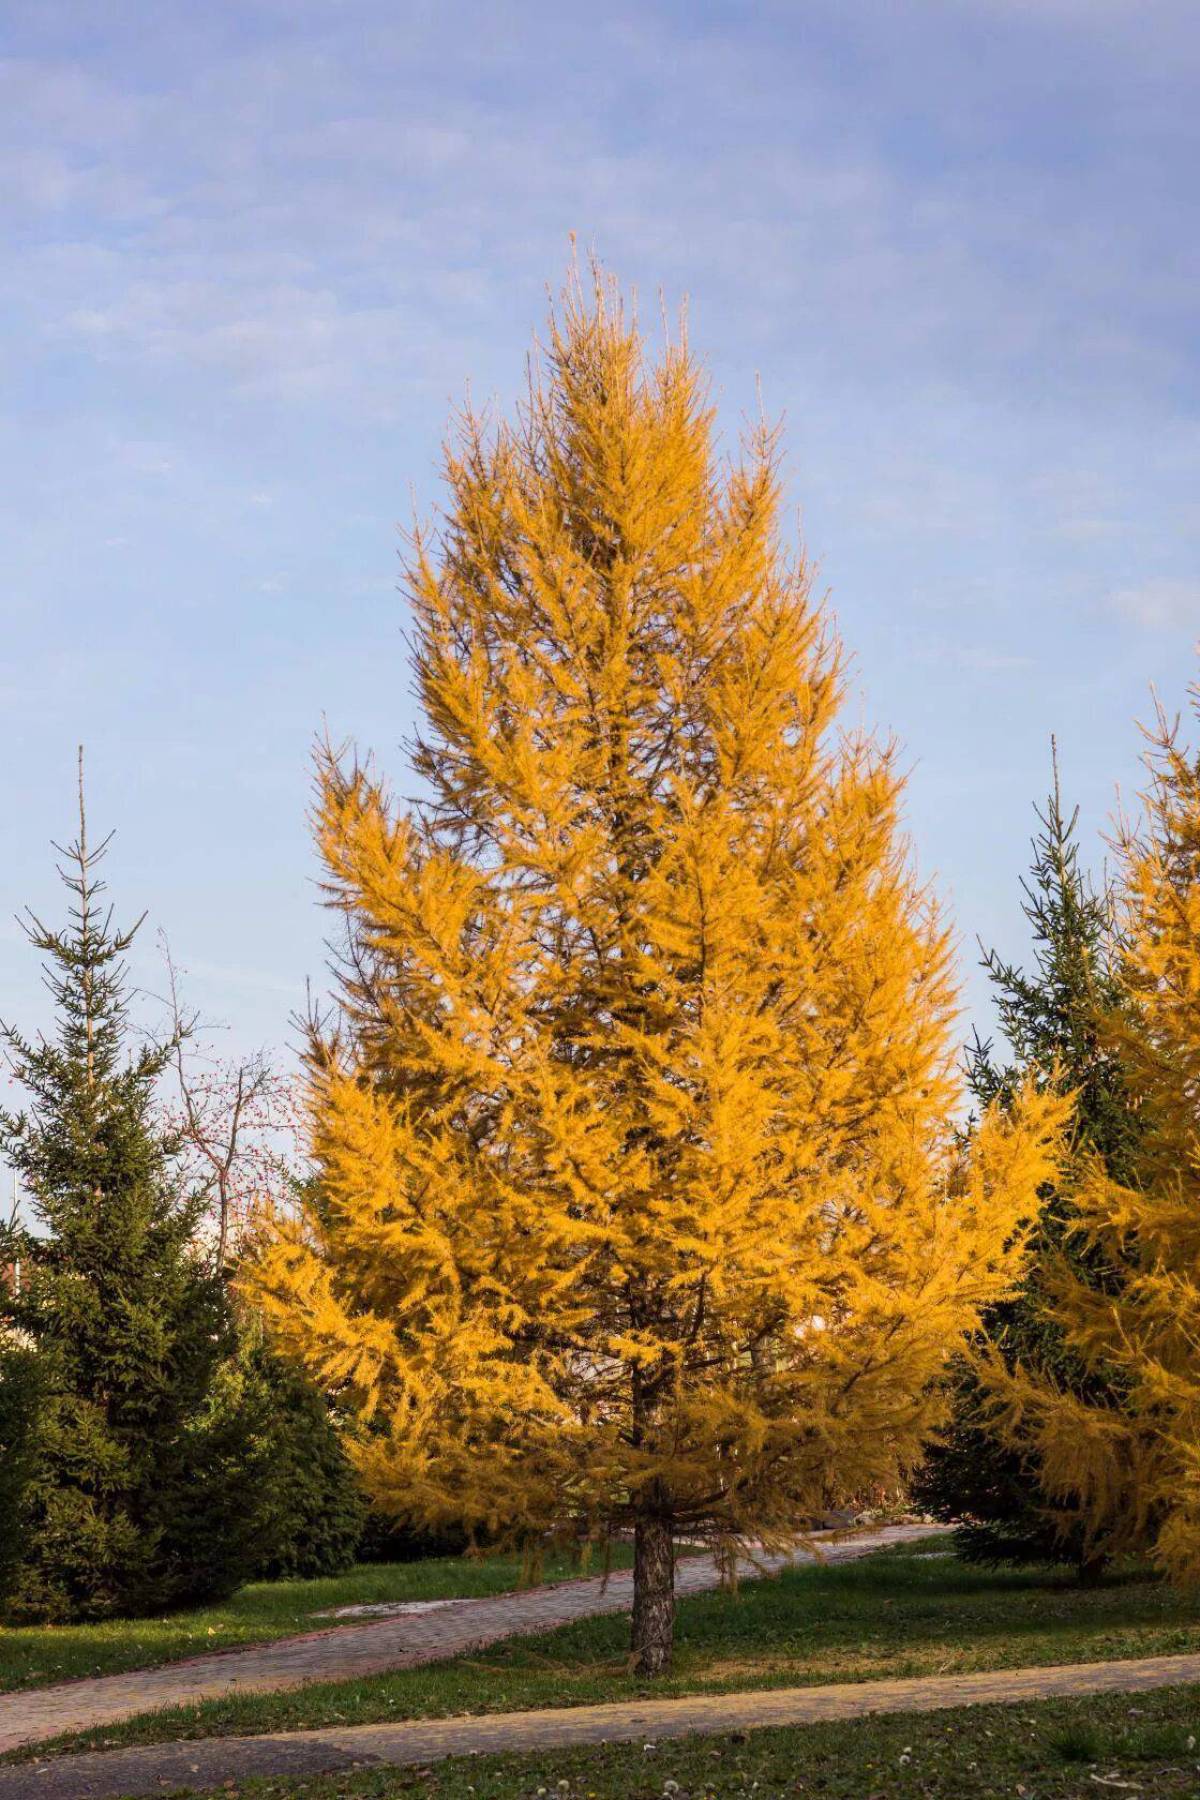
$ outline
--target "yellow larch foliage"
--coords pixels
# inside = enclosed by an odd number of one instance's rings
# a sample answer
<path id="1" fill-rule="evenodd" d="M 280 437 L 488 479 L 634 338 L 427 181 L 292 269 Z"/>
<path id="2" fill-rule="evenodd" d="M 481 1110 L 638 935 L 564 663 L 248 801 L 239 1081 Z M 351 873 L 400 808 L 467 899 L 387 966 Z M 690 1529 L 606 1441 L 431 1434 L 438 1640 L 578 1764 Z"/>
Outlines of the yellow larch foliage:
<path id="1" fill-rule="evenodd" d="M 1124 1005 L 1107 1023 L 1108 1041 L 1120 1057 L 1134 1118 L 1126 1167 L 1114 1172 L 1093 1155 L 1082 1160 L 1071 1196 L 1080 1216 L 1079 1236 L 1091 1270 L 1086 1280 L 1064 1256 L 1052 1288 L 1053 1314 L 1085 1368 L 1103 1375 L 1094 1395 L 1065 1392 L 1027 1368 L 1007 1376 L 994 1358 L 986 1371 L 999 1407 L 1001 1427 L 1014 1446 L 1031 1445 L 1042 1460 L 1048 1491 L 1087 1517 L 1096 1552 L 1149 1551 L 1167 1572 L 1190 1581 L 1200 1578 L 1200 765 L 1180 739 L 1180 726 L 1160 713 L 1147 750 L 1148 784 L 1140 823 L 1120 835 Z"/>
<path id="2" fill-rule="evenodd" d="M 405 1516 L 533 1538 L 556 1527 L 637 1528 L 639 1585 L 660 1585 L 673 1534 L 790 1544 L 814 1509 L 900 1476 L 941 1411 L 939 1379 L 950 1351 L 1011 1282 L 1059 1117 L 1055 1100 L 1033 1096 L 982 1128 L 969 1168 L 953 1152 L 955 998 L 946 930 L 914 878 L 896 820 L 902 783 L 891 752 L 837 731 L 843 660 L 803 568 L 781 549 L 776 439 L 761 428 L 732 466 L 718 460 L 704 379 L 684 340 L 653 360 L 609 283 L 571 284 L 517 421 L 488 428 L 468 414 L 446 455 L 449 504 L 437 535 L 416 539 L 408 571 L 424 732 L 414 750 L 425 797 L 401 807 L 369 768 L 321 757 L 317 830 L 329 890 L 348 931 L 337 1028 L 312 1040 L 310 1102 L 318 1197 L 302 1221 L 280 1225 L 258 1269 L 257 1286 L 280 1335 L 325 1381 L 342 1384 L 368 1422 L 356 1454 L 376 1502 Z M 634 1611 L 645 1669 L 659 1660 Z"/>

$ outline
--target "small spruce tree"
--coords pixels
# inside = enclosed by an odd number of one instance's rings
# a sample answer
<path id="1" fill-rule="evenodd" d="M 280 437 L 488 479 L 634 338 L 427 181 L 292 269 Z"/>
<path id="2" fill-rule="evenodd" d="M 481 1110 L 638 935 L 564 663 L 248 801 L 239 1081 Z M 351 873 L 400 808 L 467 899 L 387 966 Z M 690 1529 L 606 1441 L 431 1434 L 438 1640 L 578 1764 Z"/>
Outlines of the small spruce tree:
<path id="1" fill-rule="evenodd" d="M 260 1546 L 253 1569 L 254 1579 L 290 1579 L 334 1575 L 348 1569 L 355 1560 L 364 1529 L 366 1509 L 358 1477 L 343 1444 L 329 1402 L 300 1367 L 275 1355 L 268 1344 L 246 1344 L 238 1371 L 239 1411 L 248 1411 L 254 1423 L 252 1452 L 261 1473 L 258 1529 Z"/>
<path id="2" fill-rule="evenodd" d="M 243 1526 L 252 1513 L 249 1469 L 228 1416 L 215 1425 L 210 1393 L 215 1371 L 234 1348 L 234 1325 L 224 1279 L 197 1245 L 195 1208 L 172 1181 L 172 1146 L 156 1125 L 155 1087 L 172 1047 L 132 1042 L 124 955 L 136 932 L 115 930 L 96 870 L 108 844 L 88 845 L 81 760 L 79 835 L 63 854 L 62 877 L 73 899 L 67 928 L 53 931 L 31 915 L 29 938 L 48 960 L 47 982 L 57 1017 L 57 1032 L 31 1040 L 7 1024 L 0 1032 L 14 1075 L 30 1097 L 27 1112 L 0 1114 L 0 1148 L 18 1171 L 40 1228 L 21 1237 L 21 1293 L 8 1296 L 7 1315 L 35 1354 L 41 1399 L 36 1454 L 24 1496 L 26 1535 L 10 1605 L 21 1616 L 65 1619 L 150 1610 L 225 1593 L 241 1578 L 249 1545 Z"/>
<path id="3" fill-rule="evenodd" d="M 968 1060 L 969 1088 L 981 1108 L 1006 1105 L 1029 1082 L 1071 1097 L 1073 1158 L 1098 1158 L 1114 1175 L 1128 1170 L 1136 1126 L 1123 1066 L 1108 1025 L 1120 1004 L 1112 896 L 1092 883 L 1079 861 L 1077 809 L 1064 813 L 1055 754 L 1053 788 L 1039 819 L 1030 874 L 1022 880 L 1022 908 L 1031 928 L 1034 964 L 1029 974 L 992 950 L 984 956 L 1009 1057 L 998 1063 L 990 1043 L 976 1041 Z M 1084 1512 L 1047 1490 L 1033 1446 L 1016 1447 L 1001 1430 L 991 1392 L 964 1358 L 955 1381 L 953 1415 L 914 1482 L 914 1496 L 939 1517 L 957 1521 L 956 1548 L 967 1561 L 1049 1561 L 1073 1562 L 1084 1579 L 1094 1578 L 1103 1566 Z M 1081 1237 L 1068 1168 L 1041 1190 L 1026 1272 L 1018 1292 L 986 1311 L 982 1329 L 1009 1369 L 1020 1364 L 1082 1397 L 1115 1399 L 1120 1386 L 1114 1371 L 1082 1363 L 1053 1315 L 1059 1264 L 1068 1262 L 1078 1280 L 1104 1293 L 1116 1280 L 1110 1264 Z"/>

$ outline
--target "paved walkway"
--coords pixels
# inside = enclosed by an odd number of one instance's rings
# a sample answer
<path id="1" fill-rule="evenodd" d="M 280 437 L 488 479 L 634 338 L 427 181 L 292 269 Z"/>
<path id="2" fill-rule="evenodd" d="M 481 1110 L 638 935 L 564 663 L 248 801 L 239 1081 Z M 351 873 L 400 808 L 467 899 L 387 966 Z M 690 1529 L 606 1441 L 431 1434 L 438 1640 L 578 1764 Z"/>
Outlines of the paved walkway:
<path id="1" fill-rule="evenodd" d="M 0 1696 L 0 1752 L 111 1723 L 134 1715 L 247 1693 L 292 1689 L 315 1682 L 348 1680 L 452 1657 L 513 1635 L 534 1634 L 589 1616 L 630 1610 L 633 1573 L 620 1571 L 608 1576 L 576 1580 L 490 1597 L 460 1601 L 426 1614 L 329 1629 L 250 1648 L 222 1652 L 141 1671 L 77 1681 Z M 822 1552 L 827 1561 L 853 1559 L 885 1546 L 928 1536 L 935 1526 L 895 1526 L 827 1545 Z M 677 1566 L 676 1590 L 680 1597 L 717 1587 L 720 1575 L 710 1556 L 686 1556 Z M 777 1571 L 792 1561 L 813 1561 L 812 1556 L 764 1557 L 759 1565 L 743 1565 L 743 1579 Z"/>
<path id="2" fill-rule="evenodd" d="M 924 1712 L 981 1704 L 1006 1704 L 1110 1692 L 1136 1692 L 1200 1680 L 1200 1654 L 980 1673 L 948 1678 L 917 1678 L 648 1701 L 312 1731 L 273 1736 L 201 1740 L 57 1758 L 0 1769 L 0 1800 L 125 1800 L 184 1790 L 204 1791 L 258 1776 L 301 1777 L 371 1767 L 424 1764 L 453 1755 L 502 1753 L 623 1741 L 655 1742 L 663 1738 L 852 1719 L 872 1713 Z"/>

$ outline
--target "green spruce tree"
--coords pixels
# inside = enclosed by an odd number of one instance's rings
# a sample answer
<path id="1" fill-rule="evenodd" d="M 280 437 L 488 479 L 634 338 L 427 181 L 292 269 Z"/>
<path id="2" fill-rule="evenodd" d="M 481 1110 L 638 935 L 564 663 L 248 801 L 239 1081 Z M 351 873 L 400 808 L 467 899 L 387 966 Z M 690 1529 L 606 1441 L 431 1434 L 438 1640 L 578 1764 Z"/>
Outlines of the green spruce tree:
<path id="1" fill-rule="evenodd" d="M 260 1553 L 254 1569 L 255 1579 L 293 1579 L 335 1575 L 349 1568 L 357 1557 L 367 1511 L 358 1478 L 341 1440 L 329 1403 L 301 1368 L 275 1354 L 268 1343 L 248 1344 L 243 1353 L 241 1376 L 243 1402 L 256 1419 L 255 1454 L 262 1470 Z"/>
<path id="2" fill-rule="evenodd" d="M 174 1046 L 137 1041 L 130 1020 L 125 954 L 137 929 L 116 930 L 96 870 L 108 844 L 88 845 L 81 761 L 79 836 L 62 854 L 60 872 L 71 896 L 69 923 L 58 931 L 29 916 L 30 941 L 44 956 L 57 1023 L 54 1034 L 31 1039 L 5 1024 L 0 1033 L 13 1072 L 29 1098 L 25 1112 L 0 1114 L 0 1149 L 22 1179 L 37 1225 L 23 1233 L 21 1289 L 3 1300 L 8 1324 L 35 1353 L 40 1398 L 36 1455 L 22 1494 L 24 1537 L 9 1607 L 17 1616 L 65 1619 L 155 1610 L 229 1592 L 256 1552 L 252 1488 L 256 1478 L 238 1419 L 212 1402 L 213 1378 L 235 1348 L 236 1333 L 224 1276 L 197 1240 L 197 1209 L 173 1178 L 173 1145 L 160 1126 L 155 1088 Z"/>
<path id="3" fill-rule="evenodd" d="M 984 957 L 1008 1054 L 1003 1061 L 978 1036 L 968 1057 L 969 1085 L 981 1107 L 1007 1100 L 1026 1079 L 1074 1095 L 1073 1146 L 1076 1154 L 1098 1153 L 1115 1176 L 1126 1170 L 1136 1126 L 1120 1063 L 1104 1024 L 1121 1007 L 1111 895 L 1094 884 L 1079 864 L 1078 809 L 1064 813 L 1055 753 L 1053 787 L 1034 838 L 1031 871 L 1022 881 L 1022 908 L 1032 931 L 1033 961 L 1030 973 L 991 950 Z M 967 1561 L 1044 1561 L 1072 1563 L 1084 1580 L 1098 1576 L 1102 1565 L 1090 1553 L 1084 1521 L 1044 1493 L 1035 1459 L 1015 1453 L 997 1434 L 988 1401 L 966 1363 L 957 1369 L 954 1418 L 917 1478 L 915 1497 L 938 1517 L 957 1521 L 956 1548 Z M 1051 1310 L 1049 1274 L 1057 1261 L 1065 1256 L 1090 1284 L 1102 1289 L 1115 1278 L 1075 1231 L 1077 1217 L 1065 1192 L 1057 1186 L 1044 1189 L 1027 1274 L 1017 1295 L 989 1311 L 983 1326 L 1007 1363 L 1037 1367 L 1061 1386 L 1090 1394 L 1108 1386 L 1104 1373 L 1087 1372 L 1068 1349 Z"/>

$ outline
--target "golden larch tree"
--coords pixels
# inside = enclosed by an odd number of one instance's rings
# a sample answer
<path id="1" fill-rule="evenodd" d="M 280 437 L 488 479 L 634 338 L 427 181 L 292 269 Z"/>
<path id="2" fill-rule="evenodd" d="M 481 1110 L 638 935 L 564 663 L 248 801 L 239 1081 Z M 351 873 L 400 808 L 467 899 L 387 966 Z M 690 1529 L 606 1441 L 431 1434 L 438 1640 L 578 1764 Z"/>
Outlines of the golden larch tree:
<path id="1" fill-rule="evenodd" d="M 1003 1431 L 1016 1448 L 1031 1447 L 1043 1464 L 1050 1494 L 1085 1518 L 1096 1554 L 1146 1551 L 1171 1575 L 1190 1580 L 1200 1577 L 1200 765 L 1181 739 L 1180 725 L 1159 713 L 1145 756 L 1149 780 L 1139 821 L 1119 833 L 1121 912 L 1120 1004 L 1102 1021 L 1106 1048 L 1120 1063 L 1134 1121 L 1127 1153 L 1116 1171 L 1093 1153 L 1077 1159 L 1069 1194 L 1078 1216 L 1076 1257 L 1061 1257 L 1049 1289 L 1051 1314 L 1094 1384 L 1073 1392 L 1026 1365 L 1008 1373 L 994 1355 L 984 1365 Z"/>
<path id="2" fill-rule="evenodd" d="M 424 730 L 413 750 L 424 797 L 401 807 L 368 765 L 320 757 L 317 828 L 330 896 L 347 927 L 336 1024 L 314 1032 L 308 1055 L 315 1200 L 302 1219 L 277 1224 L 255 1278 L 279 1334 L 325 1382 L 339 1384 L 363 1417 L 358 1462 L 375 1503 L 399 1515 L 537 1543 L 548 1533 L 634 1531 L 634 1648 L 644 1673 L 670 1662 L 675 1539 L 709 1540 L 729 1563 L 740 1544 L 793 1545 L 815 1509 L 900 1477 L 938 1416 L 946 1355 L 1013 1279 L 1022 1218 L 1049 1166 L 1056 1103 L 1035 1098 L 980 1131 L 969 1167 L 956 1163 L 947 1123 L 956 1103 L 950 946 L 897 833 L 901 780 L 890 752 L 837 730 L 843 663 L 803 568 L 780 547 L 776 439 L 759 428 L 734 464 L 718 461 L 704 379 L 684 340 L 655 359 L 602 276 L 569 287 L 515 422 L 489 426 L 468 412 L 446 454 L 449 505 L 435 534 L 417 534 L 407 568 Z"/>

